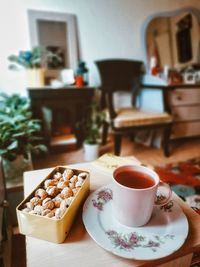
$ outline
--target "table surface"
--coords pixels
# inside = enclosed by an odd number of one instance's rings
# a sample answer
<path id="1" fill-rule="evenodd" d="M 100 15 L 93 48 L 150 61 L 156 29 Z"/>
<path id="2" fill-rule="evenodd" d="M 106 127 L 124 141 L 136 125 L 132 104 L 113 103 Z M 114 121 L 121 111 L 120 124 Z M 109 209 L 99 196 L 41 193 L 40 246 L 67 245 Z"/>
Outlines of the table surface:
<path id="1" fill-rule="evenodd" d="M 180 199 L 177 195 L 173 194 L 173 198 L 181 207 L 188 219 L 189 223 L 189 233 L 185 243 L 181 248 L 171 255 L 161 259 L 152 261 L 141 261 L 124 259 L 114 255 L 106 251 L 96 244 L 86 231 L 82 222 L 82 212 L 81 209 L 73 225 L 69 234 L 64 243 L 60 244 L 56 244 L 30 237 L 26 237 L 27 267 L 33 267 L 38 266 L 42 267 L 47 266 L 55 267 L 60 266 L 74 266 L 72 267 L 85 266 L 97 267 L 104 266 L 115 267 L 138 266 L 157 266 L 191 253 L 200 249 L 200 233 L 199 229 L 200 223 L 200 216 L 189 207 L 185 202 Z M 91 192 L 95 191 L 98 188 L 111 182 L 111 174 L 90 163 L 79 163 L 81 164 L 68 165 L 69 167 L 85 169 L 90 171 L 90 188 Z M 31 192 L 52 169 L 53 168 L 24 172 L 24 187 L 25 195 Z"/>

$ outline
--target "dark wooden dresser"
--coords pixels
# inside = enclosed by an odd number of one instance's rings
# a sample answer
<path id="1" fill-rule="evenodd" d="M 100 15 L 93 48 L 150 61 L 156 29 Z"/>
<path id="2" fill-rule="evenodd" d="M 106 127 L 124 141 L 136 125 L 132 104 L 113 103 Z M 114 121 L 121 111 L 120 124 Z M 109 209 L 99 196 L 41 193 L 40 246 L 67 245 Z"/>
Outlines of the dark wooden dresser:
<path id="1" fill-rule="evenodd" d="M 77 147 L 81 145 L 83 141 L 83 137 L 81 132 L 76 129 L 77 122 L 80 122 L 85 115 L 86 115 L 87 109 L 91 102 L 95 94 L 95 87 L 83 87 L 79 88 L 72 86 L 68 86 L 70 87 L 58 88 L 45 87 L 43 88 L 28 88 L 28 94 L 30 98 L 33 115 L 34 118 L 42 119 L 43 130 L 43 134 L 45 138 L 47 145 L 50 144 L 50 140 L 52 136 L 57 136 L 62 133 L 64 127 L 65 128 L 64 132 L 70 134 L 74 134 L 76 139 Z"/>
<path id="2" fill-rule="evenodd" d="M 168 85 L 163 82 L 159 85 L 159 78 L 155 79 L 155 83 L 151 83 L 151 76 L 148 82 L 148 78 L 143 82 L 142 87 L 146 90 L 161 90 L 163 97 L 163 106 L 164 110 L 172 114 L 173 116 L 173 123 L 172 130 L 170 138 L 172 140 L 176 140 L 186 138 L 200 137 L 200 84 L 178 84 Z M 153 99 L 149 99 L 154 105 L 158 105 L 158 103 L 154 102 Z"/>

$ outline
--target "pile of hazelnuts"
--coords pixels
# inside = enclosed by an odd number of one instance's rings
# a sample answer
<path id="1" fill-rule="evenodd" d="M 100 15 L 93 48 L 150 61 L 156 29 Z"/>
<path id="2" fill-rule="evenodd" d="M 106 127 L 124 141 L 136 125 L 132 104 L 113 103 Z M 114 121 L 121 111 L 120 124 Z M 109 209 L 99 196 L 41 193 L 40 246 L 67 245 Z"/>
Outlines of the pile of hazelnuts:
<path id="1" fill-rule="evenodd" d="M 85 172 L 81 172 L 77 173 L 77 171 L 67 168 L 62 172 L 58 171 L 54 173 L 52 177 L 45 180 L 41 187 L 36 190 L 33 197 L 29 201 L 25 203 L 23 210 L 25 212 L 41 216 L 44 216 L 55 219 L 60 219 L 68 208 L 72 202 L 83 184 L 85 180 L 88 175 L 89 174 Z"/>

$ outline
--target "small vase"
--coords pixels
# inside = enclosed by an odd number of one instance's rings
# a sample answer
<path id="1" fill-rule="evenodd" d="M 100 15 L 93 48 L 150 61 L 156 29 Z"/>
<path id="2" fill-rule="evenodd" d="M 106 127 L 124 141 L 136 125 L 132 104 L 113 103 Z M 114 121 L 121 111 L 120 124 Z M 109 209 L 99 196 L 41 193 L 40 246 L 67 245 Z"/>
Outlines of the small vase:
<path id="1" fill-rule="evenodd" d="M 32 69 L 27 69 L 27 86 L 30 87 L 41 87 L 45 85 L 45 70 L 41 68 L 36 68 Z"/>
<path id="2" fill-rule="evenodd" d="M 99 144 L 88 144 L 84 143 L 84 157 L 86 161 L 92 161 L 97 159 L 99 155 Z"/>

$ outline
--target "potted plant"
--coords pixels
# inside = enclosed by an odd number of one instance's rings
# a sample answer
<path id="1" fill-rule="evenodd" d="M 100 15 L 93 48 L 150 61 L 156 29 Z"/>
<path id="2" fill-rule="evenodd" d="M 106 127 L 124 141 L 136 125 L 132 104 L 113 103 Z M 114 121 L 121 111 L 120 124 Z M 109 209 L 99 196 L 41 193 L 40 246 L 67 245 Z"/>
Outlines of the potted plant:
<path id="1" fill-rule="evenodd" d="M 83 138 L 84 142 L 83 141 L 85 160 L 88 161 L 94 160 L 98 157 L 99 151 L 99 143 L 101 130 L 101 126 L 102 126 L 105 119 L 105 114 L 104 112 L 100 110 L 98 103 L 94 101 L 88 108 L 87 116 L 79 123 L 78 124 L 78 128 L 82 130 L 83 134 Z"/>
<path id="2" fill-rule="evenodd" d="M 30 110 L 29 100 L 25 97 L 16 94 L 12 95 L 0 94 L 0 129 L 1 127 L 0 136 L 0 156 L 2 157 L 3 167 L 4 172 L 6 179 L 22 179 L 22 175 L 23 171 L 32 169 L 31 153 L 38 153 L 42 151 L 46 151 L 46 146 L 38 142 L 41 141 L 41 137 L 38 136 L 41 128 L 41 124 L 39 120 L 32 119 L 32 114 Z"/>
<path id="3" fill-rule="evenodd" d="M 58 61 L 62 59 L 57 55 L 50 51 L 49 51 L 43 47 L 37 46 L 39 47 L 35 47 L 31 50 L 25 51 L 21 51 L 16 55 L 11 55 L 7 58 L 11 63 L 8 67 L 12 70 L 18 70 L 22 68 L 26 69 L 28 82 L 28 86 L 33 87 L 37 87 L 44 86 L 45 84 L 45 68 L 46 68 L 49 61 L 52 61 L 52 59 L 56 58 L 57 62 Z"/>

